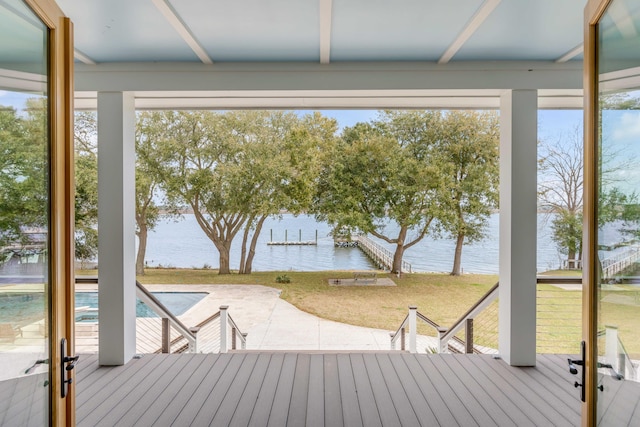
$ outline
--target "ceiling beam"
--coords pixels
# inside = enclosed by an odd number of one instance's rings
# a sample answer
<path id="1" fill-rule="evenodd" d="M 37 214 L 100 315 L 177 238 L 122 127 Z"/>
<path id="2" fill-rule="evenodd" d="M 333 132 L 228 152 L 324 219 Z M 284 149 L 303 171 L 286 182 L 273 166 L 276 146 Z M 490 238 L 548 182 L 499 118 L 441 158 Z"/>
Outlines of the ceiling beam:
<path id="1" fill-rule="evenodd" d="M 568 61 L 582 53 L 583 53 L 584 49 L 584 45 L 582 43 L 580 44 L 564 54 L 562 56 L 555 60 L 556 63 L 564 63 Z"/>
<path id="2" fill-rule="evenodd" d="M 156 7 L 174 28 L 180 36 L 189 46 L 202 62 L 206 64 L 212 64 L 213 62 L 204 49 L 197 41 L 185 23 L 183 22 L 167 0 L 152 0 Z"/>
<path id="3" fill-rule="evenodd" d="M 619 31 L 624 38 L 634 38 L 639 35 L 634 23 L 633 16 L 628 9 L 624 2 L 612 2 L 607 11 Z"/>
<path id="4" fill-rule="evenodd" d="M 77 49 L 74 49 L 74 58 L 80 61 L 85 64 L 90 65 L 96 65 L 97 63 L 86 55 Z"/>
<path id="5" fill-rule="evenodd" d="M 330 46 L 331 38 L 332 16 L 332 0 L 319 0 L 320 48 L 320 64 L 328 64 L 330 61 Z"/>
<path id="6" fill-rule="evenodd" d="M 253 90 L 264 91 L 277 90 L 396 90 L 443 89 L 582 89 L 582 62 L 572 62 L 558 64 L 550 61 L 528 62 L 507 61 L 489 62 L 472 61 L 468 62 L 454 62 L 442 65 L 424 62 L 390 62 L 370 63 L 364 62 L 323 64 L 315 63 L 218 63 L 214 66 L 194 63 L 136 63 L 100 64 L 93 66 L 77 64 L 75 68 L 75 88 L 82 91 L 181 91 L 222 90 L 232 91 Z"/>
<path id="7" fill-rule="evenodd" d="M 485 0 L 478 10 L 466 25 L 457 37 L 444 53 L 438 61 L 438 64 L 447 64 L 470 37 L 482 24 L 499 4 L 502 0 Z"/>
<path id="8" fill-rule="evenodd" d="M 396 91 L 348 91 L 238 91 L 234 92 L 222 91 L 188 92 L 135 92 L 135 105 L 137 110 L 179 109 L 199 109 L 216 110 L 239 109 L 294 109 L 298 110 L 321 109 L 462 109 L 499 109 L 501 90 L 480 90 L 464 91 L 460 90 Z M 538 95 L 538 107 L 542 109 L 582 109 L 582 90 L 539 90 Z M 75 92 L 75 108 L 83 110 L 95 110 L 97 106 L 97 92 Z"/>

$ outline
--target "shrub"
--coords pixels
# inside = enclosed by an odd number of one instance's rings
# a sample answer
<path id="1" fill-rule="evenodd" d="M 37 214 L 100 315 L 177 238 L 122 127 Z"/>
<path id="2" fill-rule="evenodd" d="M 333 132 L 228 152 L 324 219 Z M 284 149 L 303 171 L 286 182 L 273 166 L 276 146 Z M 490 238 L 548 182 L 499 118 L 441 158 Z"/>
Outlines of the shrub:
<path id="1" fill-rule="evenodd" d="M 290 283 L 290 279 L 285 273 L 284 275 L 280 275 L 276 277 L 276 283 Z"/>

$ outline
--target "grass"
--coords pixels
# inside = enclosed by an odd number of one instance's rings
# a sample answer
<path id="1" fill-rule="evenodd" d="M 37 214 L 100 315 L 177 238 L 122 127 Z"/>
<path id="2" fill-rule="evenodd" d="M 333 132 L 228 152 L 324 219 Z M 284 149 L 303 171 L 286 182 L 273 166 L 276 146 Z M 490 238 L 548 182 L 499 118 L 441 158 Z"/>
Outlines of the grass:
<path id="1" fill-rule="evenodd" d="M 497 276 L 467 274 L 456 277 L 445 274 L 406 274 L 401 278 L 379 272 L 378 278 L 386 277 L 396 282 L 396 287 L 358 287 L 330 286 L 327 280 L 339 278 L 346 279 L 354 277 L 351 271 L 302 272 L 288 271 L 256 272 L 248 275 L 218 275 L 216 270 L 206 269 L 147 269 L 145 276 L 137 277 L 142 284 L 182 284 L 186 287 L 190 284 L 231 284 L 264 285 L 282 290 L 281 297 L 303 311 L 327 319 L 354 325 L 384 329 L 391 331 L 396 329 L 407 314 L 409 305 L 417 305 L 418 311 L 445 327 L 450 326 L 498 280 Z M 551 285 L 538 285 L 537 306 L 538 353 L 577 353 L 581 336 L 581 291 L 567 291 Z M 607 291 L 603 296 L 614 295 L 621 301 L 601 303 L 606 324 L 618 325 L 620 334 L 629 353 L 640 359 L 640 297 L 640 289 L 632 286 L 618 286 L 618 290 Z M 495 303 L 474 321 L 476 342 L 490 347 L 497 347 L 497 305 Z M 290 283 L 276 283 L 276 277 L 285 275 L 290 279 Z M 434 335 L 434 331 L 426 326 L 420 326 L 420 333 Z M 96 271 L 82 271 L 78 274 L 96 274 Z M 562 271 L 551 271 L 548 275 L 561 275 Z M 569 275 L 577 275 L 572 270 Z"/>
<path id="2" fill-rule="evenodd" d="M 145 275 L 138 278 L 142 284 L 258 284 L 283 290 L 280 297 L 306 312 L 327 319 L 354 325 L 395 330 L 407 314 L 409 305 L 417 305 L 419 311 L 442 325 L 450 325 L 497 281 L 497 276 L 479 275 L 467 275 L 455 277 L 444 274 L 406 274 L 401 278 L 379 272 L 378 277 L 388 277 L 395 282 L 396 286 L 347 287 L 343 286 L 330 286 L 328 280 L 337 278 L 344 279 L 353 278 L 352 272 L 344 271 L 302 272 L 289 271 L 283 272 L 256 272 L 249 275 L 218 275 L 215 270 L 171 270 L 149 269 Z M 290 278 L 291 283 L 276 283 L 275 278 L 285 274 Z"/>

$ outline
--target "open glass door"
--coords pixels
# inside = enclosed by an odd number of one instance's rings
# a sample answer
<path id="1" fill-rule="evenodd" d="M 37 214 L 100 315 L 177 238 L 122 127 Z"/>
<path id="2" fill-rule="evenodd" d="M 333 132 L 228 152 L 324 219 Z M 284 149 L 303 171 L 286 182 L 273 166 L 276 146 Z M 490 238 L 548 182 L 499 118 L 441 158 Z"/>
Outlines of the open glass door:
<path id="1" fill-rule="evenodd" d="M 586 134 L 586 154 L 591 171 L 587 171 L 592 181 L 587 190 L 592 203 L 588 203 L 586 237 L 590 267 L 585 276 L 590 294 L 585 305 L 587 346 L 587 380 L 585 422 L 589 425 L 616 426 L 640 424 L 640 200 L 640 0 L 610 0 L 587 9 L 589 23 L 585 55 L 588 74 L 586 119 L 590 122 Z"/>
<path id="2" fill-rule="evenodd" d="M 73 343 L 72 326 L 72 289 L 73 220 L 72 152 L 70 145 L 71 90 L 70 47 L 71 24 L 50 1 L 0 0 L 0 371 L 0 425 L 63 425 L 73 421 L 73 398 L 63 397 L 63 372 L 68 377 L 63 357 L 74 350 L 66 341 Z"/>
<path id="3" fill-rule="evenodd" d="M 0 389 L 3 395 L 0 424 L 13 425 L 47 425 L 49 417 L 49 327 L 51 323 L 49 269 L 49 182 L 48 87 L 47 28 L 25 4 L 17 0 L 9 0 L 0 5 L 0 165 L 0 364 Z"/>

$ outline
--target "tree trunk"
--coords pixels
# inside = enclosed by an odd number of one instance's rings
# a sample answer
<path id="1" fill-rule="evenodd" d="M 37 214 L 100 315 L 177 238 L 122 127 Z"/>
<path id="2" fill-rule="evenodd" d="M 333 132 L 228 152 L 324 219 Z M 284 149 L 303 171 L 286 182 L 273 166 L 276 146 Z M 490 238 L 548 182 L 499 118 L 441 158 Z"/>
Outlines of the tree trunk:
<path id="1" fill-rule="evenodd" d="M 404 245 L 405 240 L 407 232 L 407 227 L 401 227 L 396 243 L 397 244 L 396 249 L 393 260 L 392 273 L 398 274 L 402 272 L 402 263 L 404 251 L 405 250 Z"/>
<path id="2" fill-rule="evenodd" d="M 147 240 L 148 230 L 145 222 L 139 225 L 139 229 L 138 233 L 139 243 L 136 260 L 136 275 L 144 275 L 144 264 L 146 252 Z"/>
<path id="3" fill-rule="evenodd" d="M 239 274 L 245 274 L 246 262 L 245 263 L 246 257 L 246 247 L 249 233 L 251 226 L 250 226 L 252 221 L 250 220 L 251 221 L 247 221 L 243 235 L 243 238 L 241 246 L 241 252 L 239 268 Z"/>
<path id="4" fill-rule="evenodd" d="M 402 245 L 398 244 L 395 251 L 393 260 L 393 264 L 392 273 L 396 274 L 401 273 L 402 269 L 402 263 L 404 251 L 404 245 Z"/>
<path id="5" fill-rule="evenodd" d="M 458 234 L 455 251 L 453 267 L 450 275 L 455 276 L 459 276 L 461 273 L 461 257 L 464 240 L 464 234 Z"/>
<path id="6" fill-rule="evenodd" d="M 255 249 L 257 242 L 258 237 L 260 233 L 265 220 L 266 220 L 267 216 L 262 216 L 256 224 L 256 228 L 252 237 L 251 244 L 250 243 L 249 253 L 246 260 L 244 274 L 251 274 L 252 270 L 252 262 L 254 258 L 255 253 Z"/>
<path id="7" fill-rule="evenodd" d="M 219 244 L 215 244 L 219 252 L 219 275 L 226 274 L 231 274 L 230 267 L 230 251 L 231 241 L 224 241 Z"/>
<path id="8" fill-rule="evenodd" d="M 575 269 L 576 267 L 576 251 L 571 249 L 568 250 L 567 268 L 570 269 Z"/>

